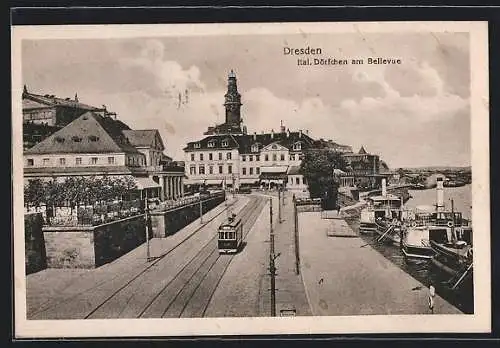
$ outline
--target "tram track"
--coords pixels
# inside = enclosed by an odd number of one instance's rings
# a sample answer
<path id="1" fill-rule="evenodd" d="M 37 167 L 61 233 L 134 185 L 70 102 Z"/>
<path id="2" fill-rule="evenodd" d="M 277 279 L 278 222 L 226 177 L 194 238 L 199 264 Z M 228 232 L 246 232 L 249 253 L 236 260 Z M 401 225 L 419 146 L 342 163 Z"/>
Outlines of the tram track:
<path id="1" fill-rule="evenodd" d="M 167 256 L 172 253 L 187 242 L 224 213 L 233 207 L 239 201 L 233 201 L 218 213 L 206 221 L 172 247 L 156 258 L 145 267 L 142 264 L 134 268 L 137 272 L 132 275 L 119 272 L 113 277 L 105 277 L 104 279 L 89 287 L 85 287 L 79 291 L 56 301 L 50 300 L 46 302 L 37 310 L 29 314 L 29 319 L 53 319 L 52 315 L 42 315 L 62 305 L 67 305 L 71 308 L 78 307 L 71 304 L 81 296 L 96 290 L 106 291 L 106 285 L 110 287 L 116 286 L 115 282 L 125 282 L 115 291 L 96 307 L 83 315 L 85 319 L 89 318 L 115 295 L 137 279 L 147 272 L 161 261 Z M 62 318 L 67 319 L 67 315 L 70 314 L 72 318 L 81 318 L 82 316 L 74 314 L 71 310 L 65 311 L 58 311 L 57 318 Z M 66 288 L 60 292 L 65 292 Z M 104 286 L 105 289 L 99 289 Z M 73 286 L 71 283 L 68 287 Z"/>
<path id="2" fill-rule="evenodd" d="M 187 317 L 203 317 L 216 289 L 231 262 L 233 255 L 219 255 L 217 245 L 217 232 L 214 235 L 194 257 L 163 288 L 140 313 L 139 317 L 149 318 L 168 317 L 166 318 Z M 256 196 L 254 201 L 243 208 L 242 212 L 238 214 L 244 225 L 243 241 L 245 239 L 259 215 L 262 207 L 265 203 L 265 200 Z"/>

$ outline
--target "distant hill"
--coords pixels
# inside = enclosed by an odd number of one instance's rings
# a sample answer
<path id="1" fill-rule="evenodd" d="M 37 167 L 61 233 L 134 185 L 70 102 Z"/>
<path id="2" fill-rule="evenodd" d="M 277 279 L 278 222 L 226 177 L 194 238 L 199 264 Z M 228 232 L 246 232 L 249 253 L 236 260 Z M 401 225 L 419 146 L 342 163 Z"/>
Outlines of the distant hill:
<path id="1" fill-rule="evenodd" d="M 410 168 L 412 167 L 407 167 L 401 168 L 406 171 L 417 172 L 426 172 L 433 171 L 431 172 L 448 171 L 471 171 L 471 166 L 452 166 L 446 167 L 448 166 L 431 166 L 427 167 L 416 167 Z"/>

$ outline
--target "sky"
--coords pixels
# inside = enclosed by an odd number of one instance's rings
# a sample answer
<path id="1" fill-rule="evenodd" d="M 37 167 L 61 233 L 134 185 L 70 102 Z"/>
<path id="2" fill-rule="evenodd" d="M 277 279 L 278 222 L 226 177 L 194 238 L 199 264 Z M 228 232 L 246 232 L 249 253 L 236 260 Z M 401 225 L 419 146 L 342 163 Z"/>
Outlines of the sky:
<path id="1" fill-rule="evenodd" d="M 242 98 L 242 116 L 249 133 L 278 130 L 282 121 L 289 130 L 308 130 L 311 137 L 328 139 L 351 146 L 356 152 L 362 145 L 370 153 L 378 154 L 391 168 L 427 166 L 469 166 L 471 161 L 470 126 L 470 90 L 469 37 L 467 33 L 348 33 L 314 34 L 303 33 L 286 35 L 242 35 L 175 37 L 151 37 L 122 39 L 24 40 L 22 46 L 22 68 L 23 82 L 32 93 L 72 97 L 77 93 L 81 102 L 96 106 L 105 106 L 133 129 L 159 129 L 166 146 L 166 153 L 178 160 L 184 160 L 183 149 L 187 142 L 201 139 L 207 127 L 224 122 L 224 97 L 227 87 L 227 74 L 234 68 Z M 284 47 L 302 48 L 308 46 L 322 49 L 321 58 L 364 59 L 364 65 L 297 66 L 297 56 L 284 55 Z M 367 65 L 367 57 L 402 59 L 400 65 Z M 179 93 L 184 101 L 179 105 Z"/>

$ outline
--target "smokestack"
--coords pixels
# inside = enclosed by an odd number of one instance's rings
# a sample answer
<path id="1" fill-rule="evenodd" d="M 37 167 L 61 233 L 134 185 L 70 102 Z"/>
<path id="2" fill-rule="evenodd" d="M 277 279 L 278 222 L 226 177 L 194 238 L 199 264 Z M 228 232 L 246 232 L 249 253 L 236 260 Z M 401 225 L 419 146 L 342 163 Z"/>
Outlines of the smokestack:
<path id="1" fill-rule="evenodd" d="M 274 129 L 272 129 L 271 132 L 271 139 L 275 138 L 274 137 Z"/>
<path id="2" fill-rule="evenodd" d="M 253 140 L 256 141 L 257 137 L 256 138 L 257 133 L 255 131 L 253 135 Z"/>
<path id="3" fill-rule="evenodd" d="M 386 178 L 382 178 L 382 196 L 385 196 L 383 197 L 387 196 Z"/>
<path id="4" fill-rule="evenodd" d="M 443 181 L 443 177 L 437 177 L 436 180 L 436 190 L 437 196 L 436 205 L 437 211 L 443 211 L 444 209 L 444 194 Z"/>

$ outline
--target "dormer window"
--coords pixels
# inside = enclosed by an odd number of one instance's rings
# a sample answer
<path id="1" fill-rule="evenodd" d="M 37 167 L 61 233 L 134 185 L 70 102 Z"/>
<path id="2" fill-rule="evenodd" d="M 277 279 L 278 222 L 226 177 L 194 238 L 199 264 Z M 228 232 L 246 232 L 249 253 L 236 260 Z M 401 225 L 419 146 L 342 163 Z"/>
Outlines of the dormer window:
<path id="1" fill-rule="evenodd" d="M 298 142 L 293 145 L 293 150 L 301 150 L 301 142 Z"/>
<path id="2" fill-rule="evenodd" d="M 254 152 L 259 152 L 259 145 L 257 144 L 253 144 L 251 148 L 251 151 Z"/>
<path id="3" fill-rule="evenodd" d="M 209 141 L 208 143 L 208 147 L 211 148 L 215 147 L 215 141 L 211 140 L 213 141 Z"/>
<path id="4" fill-rule="evenodd" d="M 194 148 L 200 148 L 201 147 L 200 143 L 195 143 L 194 146 Z"/>
<path id="5" fill-rule="evenodd" d="M 221 143 L 221 146 L 224 147 L 228 147 L 228 141 L 227 140 L 223 140 Z"/>

